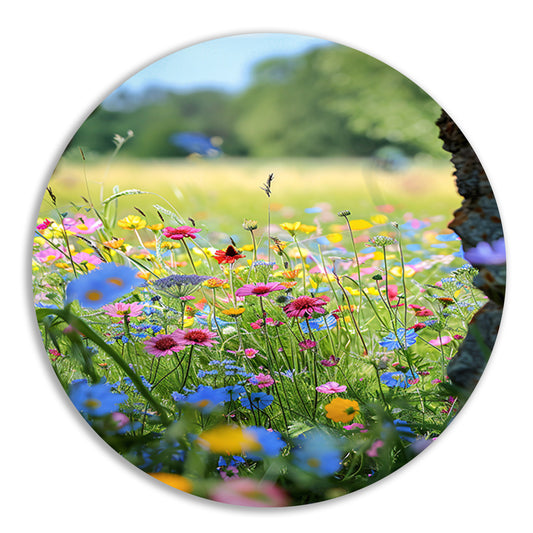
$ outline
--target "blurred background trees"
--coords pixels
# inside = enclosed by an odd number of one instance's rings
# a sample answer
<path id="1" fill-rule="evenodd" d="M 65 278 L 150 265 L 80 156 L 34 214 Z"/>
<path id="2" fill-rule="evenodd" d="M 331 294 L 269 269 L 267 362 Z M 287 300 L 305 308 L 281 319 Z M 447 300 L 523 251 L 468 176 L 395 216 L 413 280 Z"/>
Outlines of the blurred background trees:
<path id="1" fill-rule="evenodd" d="M 141 158 L 184 157 L 190 152 L 172 142 L 172 137 L 179 132 L 197 132 L 222 141 L 221 148 L 225 156 L 271 157 L 316 157 L 371 156 L 384 147 L 392 147 L 408 156 L 426 155 L 439 159 L 445 159 L 436 132 L 435 121 L 440 111 L 438 104 L 416 85 L 395 70 L 367 55 L 339 45 L 312 50 L 299 56 L 264 60 L 255 66 L 251 84 L 239 93 L 208 90 L 180 93 L 152 87 L 139 95 L 121 92 L 115 95 L 111 106 L 107 100 L 91 114 L 70 142 L 67 152 L 82 147 L 86 153 L 105 154 L 115 149 L 112 140 L 114 133 L 124 135 L 130 129 L 135 133 L 124 155 Z"/>

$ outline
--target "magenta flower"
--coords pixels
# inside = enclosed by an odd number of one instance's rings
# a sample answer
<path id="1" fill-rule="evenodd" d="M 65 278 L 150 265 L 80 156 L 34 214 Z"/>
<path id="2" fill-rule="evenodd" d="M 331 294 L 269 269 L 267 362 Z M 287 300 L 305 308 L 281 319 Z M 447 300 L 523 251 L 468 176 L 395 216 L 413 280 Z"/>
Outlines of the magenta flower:
<path id="1" fill-rule="evenodd" d="M 330 367 L 335 366 L 339 363 L 340 359 L 341 358 L 336 357 L 333 355 L 332 355 L 327 359 L 321 360 L 320 362 L 323 366 Z"/>
<path id="2" fill-rule="evenodd" d="M 108 304 L 101 307 L 109 316 L 114 317 L 121 318 L 121 323 L 126 315 L 129 318 L 139 316 L 143 313 L 144 305 L 137 302 L 131 303 L 120 303 Z"/>
<path id="3" fill-rule="evenodd" d="M 338 393 L 346 391 L 347 387 L 348 386 L 342 385 L 340 385 L 336 382 L 328 382 L 324 384 L 316 387 L 317 391 L 322 393 L 329 394 Z"/>
<path id="4" fill-rule="evenodd" d="M 187 226 L 181 226 L 177 227 L 167 227 L 163 228 L 162 232 L 164 236 L 173 240 L 181 240 L 187 238 L 195 239 L 197 233 L 201 231 L 201 229 L 191 227 Z"/>
<path id="5" fill-rule="evenodd" d="M 219 342 L 214 340 L 213 339 L 217 336 L 216 333 L 211 332 L 206 329 L 201 329 L 192 329 L 182 330 L 178 329 L 174 331 L 173 335 L 175 335 L 179 343 L 185 345 L 193 345 L 210 347 Z"/>
<path id="6" fill-rule="evenodd" d="M 40 231 L 42 231 L 48 228 L 52 223 L 52 221 L 48 219 L 45 219 L 41 224 L 37 225 L 37 229 Z"/>
<path id="7" fill-rule="evenodd" d="M 325 311 L 323 307 L 327 304 L 325 301 L 319 298 L 315 298 L 304 295 L 296 298 L 283 308 L 288 317 L 298 317 L 302 318 L 306 317 L 310 317 L 315 313 L 323 314 Z"/>
<path id="8" fill-rule="evenodd" d="M 177 334 L 173 333 L 171 334 L 160 334 L 148 339 L 144 341 L 145 350 L 150 354 L 156 357 L 163 357 L 182 350 L 185 348 L 184 344 L 179 341 Z"/>
<path id="9" fill-rule="evenodd" d="M 256 330 L 262 328 L 264 324 L 262 319 L 260 319 L 250 324 L 251 328 Z M 279 321 L 275 321 L 275 320 L 269 317 L 266 318 L 266 323 L 267 325 L 276 326 L 283 325 L 284 323 Z"/>
<path id="10" fill-rule="evenodd" d="M 314 341 L 307 339 L 305 340 L 298 343 L 298 344 L 300 348 L 300 351 L 304 351 L 316 347 L 317 343 Z"/>
<path id="11" fill-rule="evenodd" d="M 344 426 L 342 427 L 347 430 L 352 430 L 359 429 L 361 433 L 363 433 L 368 432 L 368 431 L 363 424 L 359 423 L 352 423 L 352 424 Z"/>
<path id="12" fill-rule="evenodd" d="M 262 297 L 267 295 L 274 291 L 285 290 L 285 288 L 282 284 L 275 282 L 271 282 L 269 283 L 262 283 L 250 284 L 244 285 L 236 290 L 235 295 L 241 297 L 252 295 Z"/>
<path id="13" fill-rule="evenodd" d="M 255 356 L 258 352 L 258 350 L 251 348 L 246 348 L 244 351 L 244 355 L 248 358 L 254 358 Z"/>
<path id="14" fill-rule="evenodd" d="M 249 382 L 255 385 L 259 388 L 263 388 L 268 387 L 274 384 L 274 380 L 270 375 L 266 375 L 262 373 L 260 373 L 255 376 L 248 379 Z"/>

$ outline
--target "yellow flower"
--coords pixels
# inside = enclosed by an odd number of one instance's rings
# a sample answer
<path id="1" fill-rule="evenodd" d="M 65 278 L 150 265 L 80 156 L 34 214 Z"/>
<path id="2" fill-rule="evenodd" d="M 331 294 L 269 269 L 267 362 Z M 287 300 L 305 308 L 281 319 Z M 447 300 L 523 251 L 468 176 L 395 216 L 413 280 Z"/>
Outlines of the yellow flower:
<path id="1" fill-rule="evenodd" d="M 246 244 L 242 246 L 241 245 L 241 250 L 246 251 L 253 251 L 254 249 L 254 248 L 253 244 Z"/>
<path id="2" fill-rule="evenodd" d="M 367 221 L 362 219 L 357 219 L 359 220 L 351 220 L 349 223 L 351 229 L 354 230 L 360 230 L 367 229 L 373 227 L 373 225 Z"/>
<path id="3" fill-rule="evenodd" d="M 393 266 L 389 271 L 390 274 L 397 277 L 402 277 L 402 268 L 399 266 Z M 403 275 L 408 278 L 413 277 L 416 272 L 413 268 L 407 265 L 406 266 Z"/>
<path id="4" fill-rule="evenodd" d="M 280 224 L 280 228 L 283 229 L 288 232 L 293 236 L 294 236 L 295 232 L 299 229 L 301 225 L 300 221 L 292 223 L 287 222 Z"/>
<path id="5" fill-rule="evenodd" d="M 348 286 L 346 287 L 345 288 L 346 292 L 353 296 L 357 296 L 360 295 L 360 291 L 357 289 Z"/>
<path id="6" fill-rule="evenodd" d="M 123 219 L 122 219 L 117 222 L 118 226 L 124 229 L 132 230 L 136 230 L 144 228 L 147 222 L 140 217 L 136 215 L 129 215 Z"/>
<path id="7" fill-rule="evenodd" d="M 124 239 L 113 238 L 111 241 L 104 241 L 103 244 L 105 246 L 114 249 L 118 249 L 122 247 L 124 243 Z"/>
<path id="8" fill-rule="evenodd" d="M 378 225 L 385 224 L 389 219 L 386 215 L 382 214 L 378 214 L 370 217 L 371 222 L 374 224 Z"/>
<path id="9" fill-rule="evenodd" d="M 203 282 L 203 285 L 208 287 L 209 288 L 228 288 L 229 286 L 227 280 L 225 280 L 217 278 L 211 278 Z"/>
<path id="10" fill-rule="evenodd" d="M 159 472 L 157 473 L 149 473 L 149 475 L 162 482 L 172 487 L 185 492 L 189 493 L 192 491 L 193 485 L 189 479 L 177 474 Z"/>
<path id="11" fill-rule="evenodd" d="M 325 237 L 332 243 L 337 243 L 341 241 L 343 237 L 341 233 L 332 233 L 330 234 L 329 234 Z"/>
<path id="12" fill-rule="evenodd" d="M 173 241 L 165 241 L 161 242 L 161 248 L 163 249 L 167 248 L 169 249 L 180 248 L 181 246 L 179 242 Z"/>
<path id="13" fill-rule="evenodd" d="M 233 308 L 234 307 L 227 309 L 221 311 L 225 315 L 233 317 L 239 316 L 245 311 L 245 307 Z"/>
<path id="14" fill-rule="evenodd" d="M 336 422 L 341 422 L 345 423 L 351 421 L 359 411 L 359 406 L 358 401 L 339 398 L 334 398 L 329 404 L 325 406 L 326 412 L 327 412 L 326 417 Z"/>
<path id="15" fill-rule="evenodd" d="M 156 224 L 148 225 L 147 228 L 153 231 L 157 231 L 162 229 L 165 226 L 163 225 L 165 224 L 160 223 Z"/>
<path id="16" fill-rule="evenodd" d="M 194 317 L 185 317 L 183 323 L 183 327 L 186 328 L 187 328 L 193 325 L 194 321 Z"/>
<path id="17" fill-rule="evenodd" d="M 309 234 L 314 232 L 317 230 L 317 226 L 316 225 L 312 225 L 300 224 L 299 228 L 298 229 L 303 232 L 307 234 Z"/>
<path id="18" fill-rule="evenodd" d="M 150 278 L 151 275 L 150 272 L 146 271 L 142 272 L 138 272 L 136 276 L 142 279 L 147 280 Z"/>
<path id="19" fill-rule="evenodd" d="M 255 438 L 249 434 L 246 434 L 239 426 L 220 425 L 212 429 L 203 432 L 198 436 L 199 443 L 215 454 L 232 455 L 240 455 L 247 452 L 262 448 Z"/>

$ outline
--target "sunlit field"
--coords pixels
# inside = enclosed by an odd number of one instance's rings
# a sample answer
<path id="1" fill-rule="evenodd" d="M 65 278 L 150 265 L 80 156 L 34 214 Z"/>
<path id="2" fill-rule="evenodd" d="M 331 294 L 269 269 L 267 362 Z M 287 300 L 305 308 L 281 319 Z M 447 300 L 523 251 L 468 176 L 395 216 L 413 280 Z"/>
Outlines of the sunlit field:
<path id="1" fill-rule="evenodd" d="M 403 466 L 440 436 L 461 407 L 464 399 L 445 371 L 465 336 L 471 318 L 487 299 L 472 283 L 477 270 L 465 260 L 459 237 L 446 227 L 459 203 L 450 165 L 412 165 L 397 171 L 380 168 L 369 160 L 219 160 L 131 161 L 76 162 L 72 158 L 61 161 L 46 191 L 36 229 L 32 267 L 36 311 L 46 352 L 61 384 L 80 413 L 107 443 L 134 465 L 164 483 L 198 496 L 235 505 L 280 507 L 318 502 L 362 489 Z"/>
<path id="2" fill-rule="evenodd" d="M 453 211 L 460 205 L 461 199 L 455 188 L 451 164 L 442 163 L 422 166 L 413 166 L 398 172 L 382 171 L 369 160 L 327 159 L 272 160 L 268 159 L 171 160 L 145 161 L 84 163 L 60 162 L 50 183 L 60 205 L 80 204 L 82 196 L 87 198 L 89 191 L 93 201 L 101 201 L 112 195 L 115 185 L 121 190 L 136 189 L 151 194 L 120 197 L 117 216 L 122 217 L 134 212 L 135 206 L 146 213 L 148 222 L 155 222 L 159 220 L 153 204 L 176 209 L 184 219 L 193 218 L 200 227 L 204 226 L 229 235 L 245 235 L 240 227 L 244 218 L 254 218 L 263 229 L 267 222 L 267 196 L 259 189 L 270 174 L 274 174 L 271 202 L 271 223 L 280 223 L 295 216 L 303 222 L 311 222 L 317 216 L 304 210 L 323 203 L 329 205 L 328 211 L 336 213 L 348 205 L 357 218 L 368 217 L 376 213 L 376 205 L 394 205 L 397 214 L 410 213 L 416 217 L 442 216 L 447 223 Z M 50 200 L 45 196 L 41 212 L 42 217 L 50 213 Z"/>

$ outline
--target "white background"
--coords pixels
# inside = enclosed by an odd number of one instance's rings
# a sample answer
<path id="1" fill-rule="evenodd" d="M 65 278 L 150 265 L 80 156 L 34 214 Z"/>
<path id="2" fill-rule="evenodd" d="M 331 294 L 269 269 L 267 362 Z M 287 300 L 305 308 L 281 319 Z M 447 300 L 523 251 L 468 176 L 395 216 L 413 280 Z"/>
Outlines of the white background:
<path id="1" fill-rule="evenodd" d="M 2 401 L 2 519 L 5 531 L 109 531 L 178 530 L 195 531 L 285 530 L 382 531 L 527 531 L 531 501 L 531 309 L 531 97 L 531 14 L 525 2 L 455 1 L 320 2 L 282 1 L 257 2 L 109 1 L 76 2 L 15 2 L 3 5 L 2 53 L 3 61 L 1 141 L 2 163 L 2 274 L 3 298 L 1 387 Z M 96 105 L 118 85 L 142 67 L 173 51 L 210 38 L 254 31 L 300 33 L 340 42 L 368 53 L 388 63 L 420 85 L 454 117 L 474 147 L 488 173 L 500 205 L 507 241 L 509 265 L 508 299 L 500 336 L 482 381 L 458 419 L 430 449 L 400 471 L 367 490 L 329 502 L 301 508 L 262 511 L 236 509 L 176 493 L 128 465 L 91 432 L 64 397 L 48 365 L 31 310 L 30 281 L 30 249 L 32 229 L 46 183 L 66 143 Z"/>

